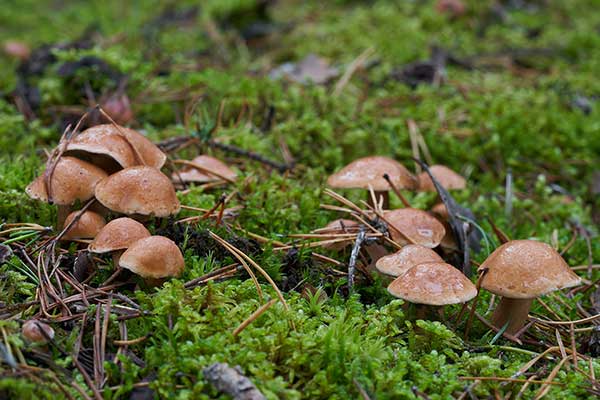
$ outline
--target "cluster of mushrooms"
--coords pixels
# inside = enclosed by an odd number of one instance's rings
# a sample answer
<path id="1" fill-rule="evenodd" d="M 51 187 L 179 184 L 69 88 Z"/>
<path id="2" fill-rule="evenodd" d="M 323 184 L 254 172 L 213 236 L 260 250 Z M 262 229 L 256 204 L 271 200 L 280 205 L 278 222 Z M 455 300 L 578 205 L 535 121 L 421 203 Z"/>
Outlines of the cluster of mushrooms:
<path id="1" fill-rule="evenodd" d="M 387 225 L 390 238 L 402 246 L 397 252 L 389 255 L 383 246 L 369 243 L 365 246 L 377 271 L 392 280 L 387 289 L 394 296 L 419 305 L 420 316 L 427 307 L 470 302 L 478 293 L 478 289 L 470 279 L 440 256 L 456 245 L 447 224 L 448 213 L 442 202 L 438 204 L 429 212 L 413 208 L 402 198 L 406 207 L 389 211 L 388 191 L 394 188 L 401 197 L 399 189 L 410 190 L 435 191 L 432 180 L 425 171 L 415 178 L 403 165 L 392 159 L 384 157 L 374 156 L 356 160 L 328 178 L 328 186 L 340 189 L 370 189 L 369 204 L 378 203 L 382 218 Z M 497 248 L 477 270 L 482 276 L 480 283 L 481 287 L 501 297 L 492 317 L 493 326 L 509 334 L 516 334 L 524 325 L 533 299 L 553 291 L 578 285 L 582 282 L 553 247 L 544 243 L 532 240 L 511 240 Z M 442 165 L 430 166 L 430 172 L 446 190 L 464 189 L 467 183 L 462 176 Z M 339 219 L 316 231 L 339 234 L 356 233 L 361 225 L 353 220 Z M 329 247 L 338 250 L 346 246 L 349 242 L 340 242 Z"/>
<path id="2" fill-rule="evenodd" d="M 164 218 L 178 213 L 181 207 L 176 194 L 174 182 L 179 185 L 189 182 L 209 182 L 225 178 L 231 181 L 236 174 L 220 161 L 208 156 L 199 156 L 173 175 L 173 180 L 161 172 L 167 157 L 157 146 L 139 132 L 112 123 L 94 126 L 67 140 L 61 141 L 48 162 L 46 170 L 25 189 L 31 198 L 57 205 L 57 228 L 63 230 L 62 240 L 89 243 L 87 248 L 90 253 L 112 255 L 114 266 L 130 270 L 152 284 L 168 277 L 180 276 L 184 268 L 184 259 L 178 246 L 171 239 L 161 236 L 152 236 L 143 223 L 153 217 Z M 116 217 L 108 222 L 109 217 Z"/>

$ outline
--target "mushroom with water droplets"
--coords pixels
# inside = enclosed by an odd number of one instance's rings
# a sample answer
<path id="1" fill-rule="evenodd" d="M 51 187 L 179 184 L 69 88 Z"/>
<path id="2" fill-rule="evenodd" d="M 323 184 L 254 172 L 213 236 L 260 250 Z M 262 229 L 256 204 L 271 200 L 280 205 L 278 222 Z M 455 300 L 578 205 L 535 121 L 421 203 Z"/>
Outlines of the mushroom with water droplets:
<path id="1" fill-rule="evenodd" d="M 389 194 L 390 186 L 387 180 L 383 177 L 386 173 L 394 185 L 399 189 L 416 189 L 417 185 L 417 180 L 403 165 L 396 161 L 387 157 L 377 156 L 372 156 L 355 160 L 328 178 L 327 184 L 333 188 L 348 189 L 369 189 L 371 186 L 375 192 L 377 198 L 383 197 L 383 209 L 389 208 Z M 367 200 L 371 203 L 370 195 Z"/>
<path id="2" fill-rule="evenodd" d="M 65 233 L 62 239 L 68 240 L 93 239 L 106 224 L 105 219 L 99 214 L 93 211 L 85 210 L 78 218 L 75 222 Z M 73 220 L 76 217 L 80 214 L 80 211 L 75 211 L 70 214 L 67 217 L 64 224 L 65 229 Z"/>
<path id="3" fill-rule="evenodd" d="M 109 173 L 113 173 L 121 169 L 139 165 L 144 165 L 160 169 L 165 164 L 166 156 L 155 144 L 140 133 L 132 129 L 108 124 L 103 124 L 89 128 L 73 138 L 68 144 L 66 154 L 81 158 L 101 167 Z"/>
<path id="4" fill-rule="evenodd" d="M 137 166 L 124 169 L 112 175 L 98 183 L 95 192 L 97 200 L 110 210 L 123 214 L 164 217 L 178 213 L 181 205 L 178 200 L 172 183 L 168 177 L 155 168 L 144 166 Z"/>
<path id="5" fill-rule="evenodd" d="M 391 211 L 386 211 L 383 216 L 388 223 L 391 236 L 393 240 L 401 244 L 408 244 L 406 243 L 418 244 L 429 248 L 433 248 L 438 246 L 445 234 L 445 229 L 442 223 L 426 212 L 422 210 L 411 208 L 404 208 Z"/>
<path id="6" fill-rule="evenodd" d="M 32 198 L 47 202 L 52 201 L 58 208 L 57 226 L 62 227 L 66 218 L 70 212 L 72 205 L 79 201 L 86 201 L 94 197 L 96 185 L 103 179 L 107 177 L 106 172 L 94 165 L 82 160 L 72 157 L 62 156 L 56 164 L 53 173 L 49 182 L 51 196 L 48 196 L 45 180 L 45 173 L 38 177 L 26 187 L 26 193 Z"/>
<path id="7" fill-rule="evenodd" d="M 228 166 L 225 163 L 214 157 L 206 155 L 200 155 L 195 158 L 185 165 L 185 167 L 171 175 L 174 182 L 195 183 L 205 183 L 214 182 L 222 180 L 233 181 L 237 178 L 237 173 Z"/>
<path id="8" fill-rule="evenodd" d="M 376 263 L 376 269 L 383 274 L 392 277 L 397 277 L 402 275 L 414 266 L 419 264 L 433 262 L 443 263 L 444 261 L 436 252 L 427 247 L 419 245 L 410 244 L 405 246 L 395 253 L 380 258 Z"/>
<path id="9" fill-rule="evenodd" d="M 522 328 L 527 318 L 532 301 L 536 298 L 553 291 L 579 285 L 581 280 L 569 267 L 562 257 L 548 244 L 532 240 L 513 240 L 502 245 L 491 254 L 478 269 L 485 274 L 481 281 L 481 287 L 493 293 L 502 297 L 494 312 L 492 319 L 493 324 L 499 329 L 506 327 L 506 333 L 514 335 Z"/>
<path id="10" fill-rule="evenodd" d="M 465 178 L 449 168 L 443 165 L 432 165 L 429 170 L 436 179 L 445 189 L 449 190 L 466 189 L 466 182 Z M 425 171 L 418 175 L 419 190 L 422 191 L 436 192 L 436 188 L 427 172 Z"/>
<path id="11" fill-rule="evenodd" d="M 452 265 L 442 262 L 431 262 L 416 265 L 394 280 L 388 287 L 388 292 L 394 296 L 415 304 L 420 305 L 417 309 L 417 318 L 424 318 L 427 308 L 422 306 L 441 306 L 468 302 L 477 295 L 477 290 L 474 284 L 463 274 Z"/>
<path id="12" fill-rule="evenodd" d="M 180 276 L 183 271 L 185 263 L 183 256 L 178 246 L 171 240 L 162 236 L 151 236 L 139 240 L 133 243 L 121 256 L 119 262 L 120 267 L 127 269 L 142 277 L 149 284 L 160 282 L 164 278 Z"/>
<path id="13" fill-rule="evenodd" d="M 113 258 L 113 262 L 114 266 L 118 266 L 119 256 L 134 243 L 139 240 L 151 236 L 150 232 L 139 222 L 127 217 L 122 217 L 111 221 L 103 227 L 87 248 L 92 253 L 100 254 L 111 253 Z"/>

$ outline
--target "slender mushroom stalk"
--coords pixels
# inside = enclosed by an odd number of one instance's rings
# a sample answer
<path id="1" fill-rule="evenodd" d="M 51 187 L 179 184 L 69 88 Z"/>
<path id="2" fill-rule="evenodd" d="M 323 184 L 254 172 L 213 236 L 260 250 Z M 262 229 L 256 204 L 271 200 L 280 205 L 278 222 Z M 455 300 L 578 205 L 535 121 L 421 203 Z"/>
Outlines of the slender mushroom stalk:
<path id="1" fill-rule="evenodd" d="M 376 201 L 379 201 L 380 198 L 382 198 L 382 209 L 389 209 L 389 192 L 386 190 L 383 191 L 379 190 L 375 190 L 374 193 L 375 197 L 374 195 Z M 367 193 L 367 204 L 375 208 L 376 206 L 373 202 L 373 197 L 369 194 L 371 193 Z"/>
<path id="2" fill-rule="evenodd" d="M 492 321 L 493 325 L 501 329 L 507 324 L 506 332 L 510 334 L 515 334 L 523 327 L 527 318 L 533 299 L 515 299 L 506 297 L 502 297 L 492 316 Z"/>
<path id="3" fill-rule="evenodd" d="M 62 205 L 58 204 L 57 207 L 57 214 L 56 227 L 59 228 L 64 226 L 68 216 L 70 215 L 71 211 L 71 205 Z"/>
<path id="4" fill-rule="evenodd" d="M 487 270 L 481 282 L 481 287 L 493 293 L 502 297 L 492 317 L 494 326 L 498 329 L 502 329 L 506 326 L 506 333 L 513 335 L 519 331 L 525 324 L 531 303 L 535 298 L 556 290 L 572 287 L 580 284 L 581 280 L 569 267 L 559 254 L 550 246 L 544 243 L 531 240 L 514 240 L 503 244 L 492 253 L 479 268 L 479 271 Z"/>

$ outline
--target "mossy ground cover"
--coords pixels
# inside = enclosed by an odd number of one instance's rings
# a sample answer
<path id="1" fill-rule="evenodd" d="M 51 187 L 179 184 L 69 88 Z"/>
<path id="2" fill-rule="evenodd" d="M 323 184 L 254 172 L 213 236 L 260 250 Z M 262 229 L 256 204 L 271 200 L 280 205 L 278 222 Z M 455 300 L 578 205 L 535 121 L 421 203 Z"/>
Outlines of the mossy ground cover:
<path id="1" fill-rule="evenodd" d="M 29 222 L 51 227 L 56 214 L 52 207 L 29 199 L 23 189 L 43 169 L 44 152 L 59 141 L 68 109 L 86 110 L 90 91 L 99 97 L 116 89 L 123 76 L 136 118 L 132 125 L 157 141 L 184 135 L 205 137 L 252 151 L 284 164 L 286 152 L 296 161 L 293 170 L 281 174 L 257 161 L 204 146 L 201 150 L 231 161 L 242 175 L 236 184 L 206 191 L 194 187 L 179 197 L 184 205 L 211 208 L 223 193 L 239 192 L 227 206 L 242 206 L 235 221 L 243 230 L 216 229 L 209 219 L 180 230 L 167 221 L 153 221 L 151 230 L 179 238 L 187 262 L 183 276 L 148 291 L 125 291 L 147 314 L 121 324 L 113 313 L 108 327 L 103 397 L 210 398 L 220 396 L 202 376 L 202 369 L 217 360 L 239 366 L 268 398 L 360 398 L 362 390 L 372 399 L 517 396 L 524 382 L 460 379 L 466 377 L 532 378 L 514 374 L 549 346 L 558 345 L 555 333 L 532 328 L 532 335 L 544 345 L 518 345 L 500 337 L 476 319 L 465 338 L 466 316 L 456 320 L 461 307 L 447 307 L 442 322 L 412 320 L 400 302 L 387 294 L 383 281 L 359 282 L 356 293 L 348 297 L 345 279 L 330 272 L 334 266 L 315 259 L 302 244 L 290 252 L 277 251 L 271 242 L 259 245 L 247 241 L 251 232 L 274 241 L 290 242 L 289 234 L 309 232 L 340 216 L 319 206 L 336 203 L 324 194 L 326 176 L 355 158 L 373 154 L 387 155 L 412 166 L 413 153 L 407 120 L 415 121 L 434 162 L 459 170 L 468 180 L 468 189 L 454 193 L 456 200 L 473 211 L 486 238 L 474 259 L 479 264 L 498 243 L 488 218 L 511 238 L 533 238 L 555 245 L 573 267 L 600 260 L 600 245 L 592 216 L 600 203 L 592 188 L 600 158 L 600 108 L 595 102 L 600 94 L 600 15 L 595 1 L 545 2 L 467 2 L 467 13 L 455 19 L 436 11 L 433 2 L 353 1 L 319 2 L 280 1 L 266 8 L 268 19 L 254 1 L 195 2 L 107 1 L 73 2 L 19 1 L 0 8 L 0 41 L 15 39 L 37 46 L 80 40 L 87 31 L 87 47 L 51 50 L 53 60 L 26 81 L 38 91 L 32 118 L 26 119 L 15 104 L 14 89 L 19 87 L 18 62 L 0 56 L 0 220 L 4 223 Z M 74 387 L 88 388 L 70 358 L 81 331 L 81 323 L 56 323 L 56 346 L 36 350 L 22 341 L 19 322 L 40 311 L 35 306 L 8 313 L 9 307 L 34 301 L 38 279 L 15 255 L 0 266 L 1 341 L 0 398 L 81 397 Z M 237 336 L 231 333 L 262 304 L 252 283 L 245 275 L 188 289 L 183 283 L 235 261 L 205 236 L 208 228 L 244 247 L 283 289 L 291 311 L 276 303 Z M 268 72 L 283 62 L 297 61 L 314 52 L 342 72 L 368 48 L 373 49 L 369 59 L 337 93 L 338 77 L 327 85 L 303 84 L 271 79 Z M 449 63 L 442 85 L 424 83 L 413 87 L 392 77 L 408 63 L 429 59 L 433 44 L 472 64 L 472 69 Z M 533 306 L 532 314 L 543 319 L 572 320 L 599 313 L 594 285 L 586 293 L 549 295 Z M 600 374 L 600 363 L 579 362 L 577 368 L 567 361 L 554 376 L 547 398 L 590 398 L 591 376 Z M 599 355 L 592 322 L 574 336 L 578 352 L 588 358 Z M 112 73 L 90 66 L 65 75 L 63 65 L 85 57 L 102 60 Z M 559 353 L 536 364 L 530 371 L 543 382 L 562 359 Z M 82 337 L 82 346 L 91 350 L 96 308 L 85 310 L 89 320 Z M 124 323 L 130 338 L 149 337 L 115 356 Z M 406 194 L 413 206 L 425 209 L 435 203 L 435 194 Z M 244 40 L 256 20 L 269 28 L 269 35 Z M 14 370 L 5 362 L 10 355 L 40 369 Z M 509 171 L 513 178 L 512 210 L 507 213 L 505 183 Z M 476 312 L 489 317 L 489 294 L 482 292 Z M 533 399 L 543 386 L 531 382 L 520 395 Z M 103 282 L 112 272 L 108 265 L 98 273 L 91 285 Z M 346 264 L 350 253 L 320 252 Z M 600 275 L 596 269 L 579 273 L 593 283 Z M 349 190 L 343 193 L 358 203 L 364 194 Z M 276 298 L 266 281 L 260 281 L 266 297 Z M 199 150 L 190 147 L 177 155 L 190 158 Z M 301 289 L 309 285 L 320 290 L 315 295 Z M 400 200 L 392 196 L 391 207 L 401 207 Z"/>

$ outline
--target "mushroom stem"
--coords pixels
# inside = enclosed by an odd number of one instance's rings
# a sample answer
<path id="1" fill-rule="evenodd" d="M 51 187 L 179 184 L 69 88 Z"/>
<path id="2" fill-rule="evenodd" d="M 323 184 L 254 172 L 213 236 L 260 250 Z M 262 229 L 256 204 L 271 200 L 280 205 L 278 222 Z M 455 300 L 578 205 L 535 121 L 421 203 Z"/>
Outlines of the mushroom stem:
<path id="1" fill-rule="evenodd" d="M 495 327 L 501 329 L 508 323 L 505 333 L 513 335 L 519 331 L 524 325 L 528 315 L 533 299 L 518 299 L 502 297 L 492 316 L 492 321 Z"/>
<path id="2" fill-rule="evenodd" d="M 374 191 L 375 195 L 375 199 L 378 201 L 381 196 L 383 199 L 382 209 L 389 209 L 389 192 L 387 191 Z M 369 192 L 367 194 L 367 203 L 372 206 L 375 207 L 373 203 L 372 198 Z"/>
<path id="3" fill-rule="evenodd" d="M 119 267 L 119 261 L 121 256 L 124 251 L 113 251 L 112 254 L 113 266 L 115 269 Z"/>
<path id="4" fill-rule="evenodd" d="M 71 211 L 71 206 L 67 205 L 57 205 L 57 221 L 56 226 L 58 230 L 62 230 L 64 226 L 65 221 Z"/>
<path id="5" fill-rule="evenodd" d="M 377 261 L 384 256 L 388 254 L 388 252 L 382 244 L 374 243 L 364 246 L 365 249 L 369 255 L 371 261 L 369 265 L 369 270 L 375 271 L 375 265 Z"/>

